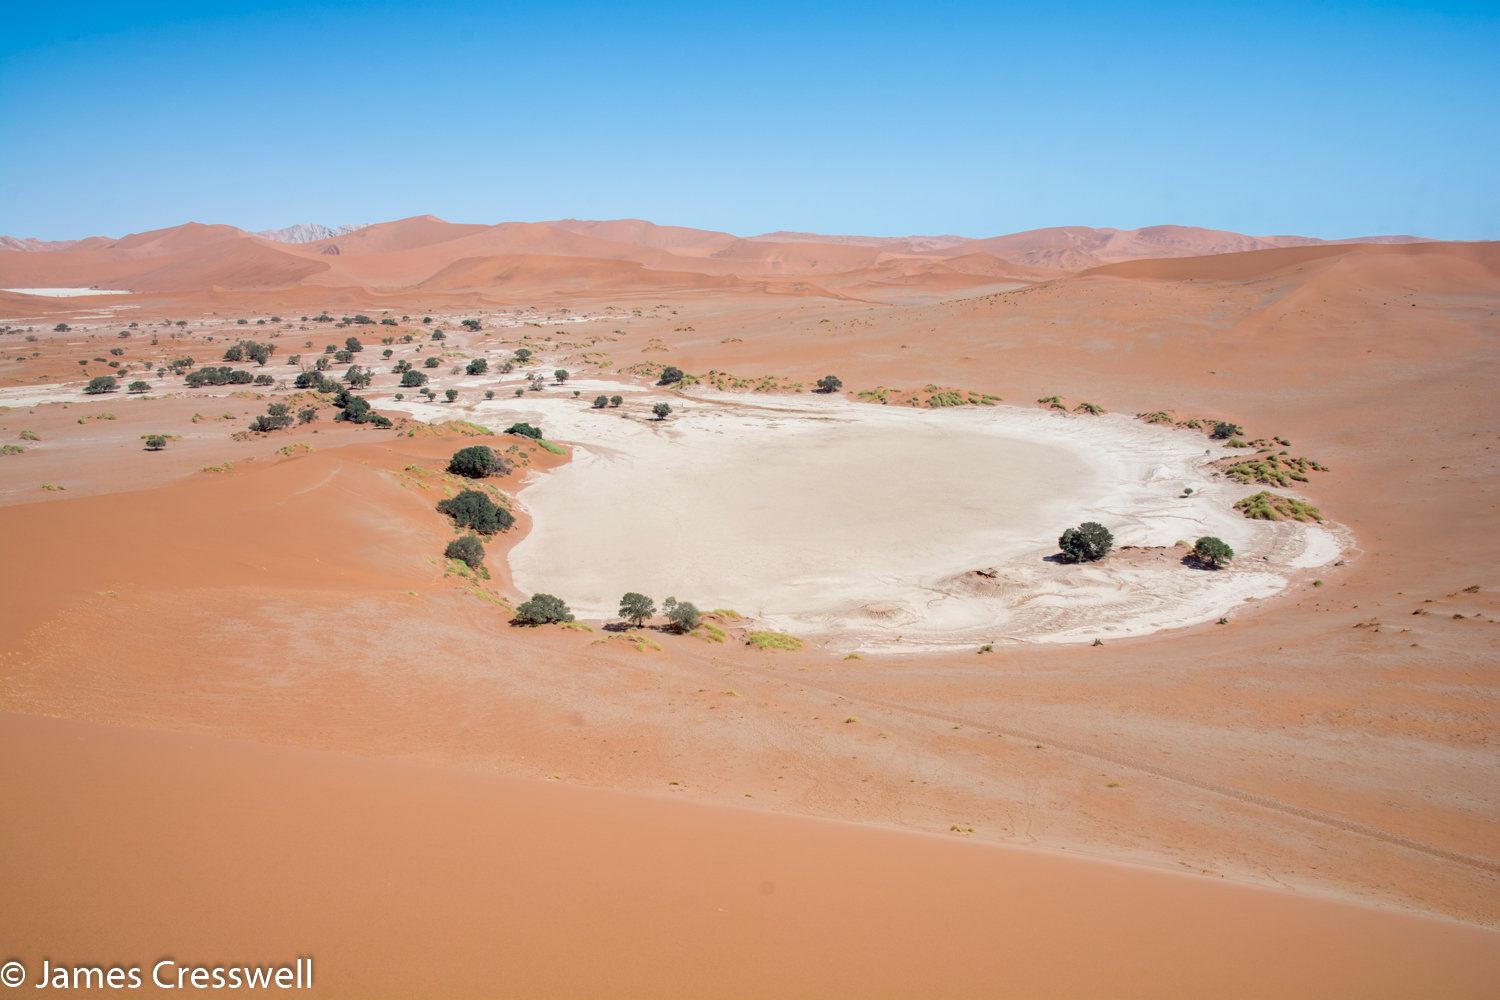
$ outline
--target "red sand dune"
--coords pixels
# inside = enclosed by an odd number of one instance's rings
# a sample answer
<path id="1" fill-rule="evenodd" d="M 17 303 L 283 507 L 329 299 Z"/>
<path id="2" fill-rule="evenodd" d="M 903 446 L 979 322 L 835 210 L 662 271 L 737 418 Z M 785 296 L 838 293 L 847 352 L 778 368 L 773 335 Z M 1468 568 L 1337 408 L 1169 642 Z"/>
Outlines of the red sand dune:
<path id="1" fill-rule="evenodd" d="M 0 785 L 7 803 L 26 803 L 28 821 L 0 827 L 0 874 L 8 955 L 23 956 L 36 981 L 44 955 L 57 964 L 139 967 L 149 991 L 151 967 L 164 956 L 195 966 L 291 965 L 296 957 L 314 956 L 315 988 L 329 996 L 555 997 L 588 996 L 1287 998 L 1483 997 L 1500 978 L 1500 934 L 1180 874 L 948 839 L 226 740 L 7 715 L 0 717 Z"/>
<path id="2" fill-rule="evenodd" d="M 470 291 L 550 290 L 562 294 L 590 291 L 677 290 L 744 286 L 744 282 L 732 276 L 714 276 L 688 271 L 669 271 L 650 269 L 637 262 L 539 255 L 498 255 L 459 259 L 417 285 L 423 290 Z"/>
<path id="3" fill-rule="evenodd" d="M 606 221 L 588 221 L 567 219 L 542 223 L 555 228 L 604 240 L 659 249 L 702 248 L 720 246 L 734 241 L 738 238 L 728 233 L 673 226 L 663 226 L 636 219 L 626 219 Z"/>

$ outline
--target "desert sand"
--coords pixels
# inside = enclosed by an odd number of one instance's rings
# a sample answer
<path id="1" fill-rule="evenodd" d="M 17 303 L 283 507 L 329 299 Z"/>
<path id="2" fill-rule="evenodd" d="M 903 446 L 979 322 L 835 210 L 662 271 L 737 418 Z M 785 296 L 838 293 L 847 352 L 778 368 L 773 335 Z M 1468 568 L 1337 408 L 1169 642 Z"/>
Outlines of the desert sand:
<path id="1" fill-rule="evenodd" d="M 703 238 L 622 224 L 459 226 L 411 219 L 295 246 L 208 226 L 67 250 L 0 251 L 0 280 L 17 288 L 124 284 L 137 294 L 58 299 L 5 292 L 0 438 L 0 518 L 8 543 L 0 598 L 5 799 L 40 805 L 3 825 L 7 941 L 30 970 L 43 960 L 283 963 L 316 952 L 322 987 L 343 994 L 559 995 L 1480 996 L 1492 991 L 1500 945 L 1497 722 L 1496 356 L 1500 260 L 1492 243 L 1314 243 L 1192 256 L 1149 256 L 1181 232 L 1079 272 L 1002 259 L 1015 248 L 936 247 L 1000 261 L 965 273 L 927 247 Z M 486 546 L 489 578 L 475 579 L 441 557 L 454 531 L 433 505 L 463 484 L 441 475 L 449 454 L 490 443 L 516 466 L 489 483 L 512 503 L 518 522 Z M 393 427 L 333 423 L 333 409 L 287 384 L 303 366 L 353 334 L 376 377 L 364 394 Z M 695 635 L 619 630 L 608 605 L 622 586 L 736 611 Z M 1287 452 L 1326 467 L 1286 486 L 1235 483 L 1203 424 L 1240 423 L 1251 456 Z M 187 388 L 166 362 L 214 363 L 240 337 L 278 347 L 266 365 L 232 364 L 273 384 Z M 1060 530 L 1088 516 L 1113 528 L 1120 549 L 1088 567 L 1048 562 Z M 1265 488 L 1313 504 L 1322 522 L 1247 521 L 1232 503 Z M 511 625 L 514 607 L 537 590 L 568 600 L 581 627 Z M 1175 540 L 1201 532 L 1230 539 L 1238 556 L 1218 573 L 1184 563 Z M 258 436 L 247 422 L 285 398 L 320 409 L 313 423 Z M 398 385 L 398 360 L 430 374 L 434 402 Z M 802 638 L 802 649 L 758 649 L 746 639 L 764 629 Z M 1046 234 L 1017 252 L 1102 253 Z M 556 449 L 497 433 L 530 418 Z M 887 541 L 860 548 L 856 522 L 876 518 Z M 122 388 L 87 396 L 86 379 L 109 373 Z M 808 391 L 827 373 L 844 381 L 832 397 Z M 334 327 L 320 313 L 395 323 Z M 688 372 L 687 384 L 658 385 L 664 364 Z M 164 451 L 142 451 L 145 434 L 172 435 Z M 520 345 L 533 359 L 499 372 Z M 448 267 L 452 288 L 422 285 Z"/>

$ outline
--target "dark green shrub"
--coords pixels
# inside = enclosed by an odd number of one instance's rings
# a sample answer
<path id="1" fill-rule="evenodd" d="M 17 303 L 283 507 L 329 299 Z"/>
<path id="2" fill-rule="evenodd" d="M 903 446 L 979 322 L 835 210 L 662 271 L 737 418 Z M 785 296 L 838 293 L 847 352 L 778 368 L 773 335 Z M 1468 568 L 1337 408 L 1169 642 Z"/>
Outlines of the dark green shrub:
<path id="1" fill-rule="evenodd" d="M 595 398 L 593 402 L 593 408 L 603 408 L 607 406 L 609 402 L 608 397 L 601 395 Z"/>
<path id="2" fill-rule="evenodd" d="M 574 617 L 564 602 L 552 595 L 538 593 L 517 607 L 516 618 L 521 622 L 534 625 L 573 621 Z"/>
<path id="3" fill-rule="evenodd" d="M 654 405 L 652 409 L 653 414 L 660 420 L 666 418 L 672 411 L 670 405 L 663 402 L 659 402 Z"/>
<path id="4" fill-rule="evenodd" d="M 462 561 L 471 568 L 477 568 L 483 563 L 485 552 L 483 545 L 479 539 L 472 535 L 465 535 L 449 543 L 445 550 L 445 557 Z"/>
<path id="5" fill-rule="evenodd" d="M 1223 421 L 1216 421 L 1213 426 L 1210 437 L 1216 439 L 1225 439 L 1232 438 L 1244 433 L 1243 429 L 1240 425 Z"/>
<path id="6" fill-rule="evenodd" d="M 620 600 L 619 616 L 638 627 L 655 614 L 654 602 L 647 596 L 633 592 L 625 594 Z"/>
<path id="7" fill-rule="evenodd" d="M 618 407 L 622 405 L 623 401 L 623 397 L 620 395 L 615 395 L 610 398 L 609 402 L 612 407 Z"/>
<path id="8" fill-rule="evenodd" d="M 298 424 L 301 425 L 316 421 L 318 414 L 316 407 L 309 406 L 298 410 Z"/>
<path id="9" fill-rule="evenodd" d="M 113 348 L 108 351 L 108 353 L 113 356 L 123 356 L 124 352 L 123 348 Z M 122 335 L 128 336 L 128 333 Z"/>
<path id="10" fill-rule="evenodd" d="M 538 427 L 534 427 L 527 423 L 516 423 L 507 428 L 505 433 L 528 437 L 535 440 L 542 440 L 542 429 Z"/>
<path id="11" fill-rule="evenodd" d="M 461 325 L 472 332 L 478 332 L 481 327 L 480 321 L 473 319 L 466 319 L 461 321 Z"/>
<path id="12" fill-rule="evenodd" d="M 453 517 L 458 527 L 468 527 L 485 534 L 506 530 L 514 524 L 514 517 L 509 512 L 493 503 L 487 494 L 479 490 L 464 490 L 455 496 L 439 502 L 436 507 L 438 511 Z"/>
<path id="13" fill-rule="evenodd" d="M 511 471 L 509 465 L 488 446 L 477 445 L 461 449 L 453 454 L 447 468 L 449 473 L 470 478 L 483 478 L 493 475 L 506 475 Z"/>
<path id="14" fill-rule="evenodd" d="M 345 350 L 351 353 L 356 353 L 363 350 L 363 343 L 356 337 L 351 336 L 345 339 Z"/>
<path id="15" fill-rule="evenodd" d="M 298 374 L 294 380 L 294 387 L 298 389 L 303 389 L 316 388 L 322 380 L 320 373 L 313 371 L 305 371 Z"/>
<path id="16" fill-rule="evenodd" d="M 486 359 L 482 358 L 475 358 L 469 362 L 466 368 L 466 374 L 473 376 L 486 374 L 488 368 L 488 364 Z"/>
<path id="17" fill-rule="evenodd" d="M 524 364 L 528 362 L 532 354 L 530 350 L 526 348 L 518 348 L 514 353 L 514 357 L 517 363 Z"/>
<path id="18" fill-rule="evenodd" d="M 254 377 L 254 384 L 260 386 L 273 386 L 276 381 L 274 377 L 268 374 L 259 374 Z"/>
<path id="19" fill-rule="evenodd" d="M 1077 528 L 1068 528 L 1059 539 L 1058 544 L 1065 558 L 1070 562 L 1093 561 L 1101 559 L 1111 550 L 1113 543 L 1113 535 L 1103 525 L 1096 522 L 1084 522 Z"/>
<path id="20" fill-rule="evenodd" d="M 561 369 L 557 369 L 554 373 L 555 380 L 559 383 L 565 383 L 570 374 L 565 370 Z"/>
<path id="21" fill-rule="evenodd" d="M 84 391 L 89 394 L 100 394 L 115 391 L 118 386 L 118 380 L 112 376 L 99 376 L 91 379 Z"/>
<path id="22" fill-rule="evenodd" d="M 665 385 L 681 381 L 684 377 L 684 373 L 680 368 L 673 366 L 667 366 L 663 371 L 658 384 Z"/>
<path id="23" fill-rule="evenodd" d="M 448 402 L 452 402 L 455 401 L 459 394 L 457 389 L 450 388 L 445 391 L 445 397 Z"/>
<path id="24" fill-rule="evenodd" d="M 412 369 L 404 371 L 399 385 L 404 388 L 411 387 L 419 387 L 424 385 L 428 382 L 428 377 L 425 373 Z"/>
<path id="25" fill-rule="evenodd" d="M 445 332 L 438 330 L 433 332 L 430 339 L 435 341 L 447 339 Z"/>
<path id="26" fill-rule="evenodd" d="M 431 369 L 439 367 L 441 363 L 440 359 L 436 356 L 430 356 L 424 360 L 424 367 Z"/>
<path id="27" fill-rule="evenodd" d="M 55 332 L 67 332 L 72 329 L 65 323 L 60 322 L 53 328 Z"/>
<path id="28" fill-rule="evenodd" d="M 164 449 L 167 443 L 167 438 L 163 435 L 147 435 L 145 438 L 145 449 L 155 451 Z"/>
<path id="29" fill-rule="evenodd" d="M 832 393 L 838 391 L 842 386 L 841 380 L 831 374 L 817 381 L 818 391 L 824 393 Z"/>
<path id="30" fill-rule="evenodd" d="M 669 597 L 664 603 L 664 610 L 671 624 L 680 632 L 684 633 L 696 628 L 701 619 L 701 613 L 691 602 L 678 602 L 675 598 Z"/>
<path id="31" fill-rule="evenodd" d="M 143 393 L 149 390 L 150 386 L 147 382 L 141 380 L 131 381 L 127 387 L 127 391 L 131 393 Z"/>
<path id="32" fill-rule="evenodd" d="M 1233 559 L 1234 553 L 1231 547 L 1223 541 L 1215 537 L 1205 536 L 1197 540 L 1194 547 L 1194 553 L 1200 562 L 1218 568 Z"/>

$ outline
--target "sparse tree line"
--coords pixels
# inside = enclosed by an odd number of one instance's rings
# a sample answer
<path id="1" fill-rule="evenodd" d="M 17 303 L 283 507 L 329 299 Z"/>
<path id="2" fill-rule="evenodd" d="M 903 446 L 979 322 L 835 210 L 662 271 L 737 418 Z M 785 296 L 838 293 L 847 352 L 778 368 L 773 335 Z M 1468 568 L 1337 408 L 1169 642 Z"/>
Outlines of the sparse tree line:
<path id="1" fill-rule="evenodd" d="M 1085 522 L 1077 527 L 1066 529 L 1058 541 L 1063 561 L 1072 563 L 1093 562 L 1103 559 L 1113 548 L 1114 539 L 1112 533 L 1099 522 Z M 1198 539 L 1192 549 L 1193 557 L 1200 565 L 1214 569 L 1221 568 L 1234 558 L 1233 548 L 1217 537 L 1205 536 Z"/>

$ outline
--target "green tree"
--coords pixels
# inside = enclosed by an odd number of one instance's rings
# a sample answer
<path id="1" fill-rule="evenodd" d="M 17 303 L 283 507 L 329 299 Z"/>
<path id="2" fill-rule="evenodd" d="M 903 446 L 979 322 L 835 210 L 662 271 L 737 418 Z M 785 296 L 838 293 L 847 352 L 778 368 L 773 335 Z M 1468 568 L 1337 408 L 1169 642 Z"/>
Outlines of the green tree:
<path id="1" fill-rule="evenodd" d="M 424 362 L 424 367 L 431 369 L 439 367 L 441 363 L 439 358 L 436 356 L 428 356 Z"/>
<path id="2" fill-rule="evenodd" d="M 555 380 L 560 384 L 565 382 L 569 376 L 569 373 L 565 370 L 561 369 L 557 369 L 554 373 Z"/>
<path id="3" fill-rule="evenodd" d="M 472 535 L 465 535 L 450 542 L 444 553 L 446 558 L 457 559 L 463 562 L 471 568 L 478 568 L 483 562 L 485 551 L 483 545 L 479 539 Z"/>
<path id="4" fill-rule="evenodd" d="M 473 376 L 482 375 L 486 373 L 488 368 L 487 360 L 483 358 L 475 358 L 470 361 L 466 368 L 466 374 Z"/>
<path id="5" fill-rule="evenodd" d="M 660 420 L 666 418 L 672 411 L 670 406 L 664 402 L 659 402 L 654 405 L 652 409 L 653 414 Z"/>
<path id="6" fill-rule="evenodd" d="M 146 382 L 141 380 L 131 381 L 127 387 L 127 391 L 131 393 L 143 393 L 149 390 L 151 386 Z"/>
<path id="7" fill-rule="evenodd" d="M 1234 558 L 1233 549 L 1226 543 L 1217 537 L 1206 536 L 1198 539 L 1194 547 L 1194 552 L 1198 560 L 1217 569 Z"/>
<path id="8" fill-rule="evenodd" d="M 98 376 L 91 379 L 83 391 L 88 394 L 100 394 L 115 391 L 119 385 L 116 378 L 112 376 Z"/>
<path id="9" fill-rule="evenodd" d="M 146 436 L 145 441 L 146 450 L 158 451 L 164 449 L 167 443 L 167 438 L 163 435 L 158 434 Z"/>
<path id="10" fill-rule="evenodd" d="M 530 350 L 524 347 L 517 349 L 514 353 L 515 361 L 519 364 L 526 364 L 529 360 L 532 354 Z"/>
<path id="11" fill-rule="evenodd" d="M 618 407 L 622 405 L 623 401 L 623 397 L 620 395 L 615 395 L 610 398 L 610 405 L 613 407 Z"/>
<path id="12" fill-rule="evenodd" d="M 679 368 L 675 366 L 667 366 L 663 371 L 658 384 L 669 384 L 681 381 L 684 376 L 684 372 Z"/>
<path id="13" fill-rule="evenodd" d="M 826 393 L 832 393 L 838 391 L 842 386 L 841 380 L 831 374 L 823 378 L 818 380 L 816 384 L 819 392 Z"/>
<path id="14" fill-rule="evenodd" d="M 59 322 L 54 328 L 54 332 L 67 332 L 72 329 L 65 323 Z"/>
<path id="15" fill-rule="evenodd" d="M 466 319 L 461 321 L 461 325 L 472 332 L 478 332 L 481 327 L 480 321 L 473 319 Z"/>
<path id="16" fill-rule="evenodd" d="M 642 594 L 632 592 L 626 594 L 620 599 L 619 616 L 638 627 L 655 614 L 656 609 L 653 600 Z"/>
<path id="17" fill-rule="evenodd" d="M 439 502 L 436 506 L 437 511 L 453 518 L 458 527 L 467 527 L 484 534 L 507 530 L 514 524 L 514 516 L 492 502 L 487 494 L 479 490 L 464 490 L 455 496 Z"/>
<path id="18" fill-rule="evenodd" d="M 535 625 L 573 621 L 574 617 L 564 602 L 552 595 L 539 593 L 517 607 L 516 617 L 520 622 Z"/>
<path id="19" fill-rule="evenodd" d="M 351 336 L 345 339 L 345 350 L 352 353 L 356 353 L 363 350 L 363 344 L 357 337 Z"/>
<path id="20" fill-rule="evenodd" d="M 701 619 L 701 613 L 691 602 L 678 602 L 675 598 L 669 597 L 664 603 L 663 609 L 672 625 L 680 632 L 684 633 L 696 628 Z"/>
<path id="21" fill-rule="evenodd" d="M 452 402 L 455 401 L 459 394 L 457 389 L 450 388 L 445 391 L 445 396 L 448 402 Z"/>
<path id="22" fill-rule="evenodd" d="M 504 433 L 524 436 L 536 440 L 540 440 L 543 436 L 541 427 L 535 427 L 527 423 L 514 423 Z"/>
<path id="23" fill-rule="evenodd" d="M 607 396 L 601 395 L 595 398 L 592 404 L 593 408 L 603 408 L 607 406 L 609 401 Z"/>
<path id="24" fill-rule="evenodd" d="M 428 382 L 428 377 L 425 373 L 412 369 L 404 372 L 399 385 L 404 388 L 417 387 L 423 386 Z"/>
<path id="25" fill-rule="evenodd" d="M 463 448 L 453 454 L 446 470 L 452 474 L 476 479 L 496 475 L 506 475 L 511 471 L 508 463 L 488 446 L 478 445 Z"/>
<path id="26" fill-rule="evenodd" d="M 298 410 L 298 421 L 299 425 L 303 425 L 315 421 L 318 415 L 316 407 L 309 406 Z"/>
<path id="27" fill-rule="evenodd" d="M 1103 525 L 1096 522 L 1085 522 L 1078 527 L 1067 529 L 1059 539 L 1058 544 L 1068 562 L 1095 561 L 1101 559 L 1111 550 L 1113 543 L 1113 536 Z"/>

